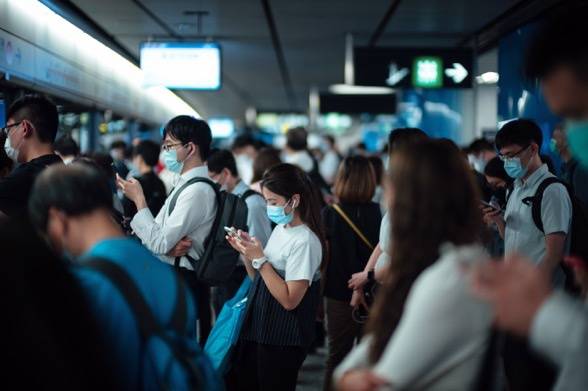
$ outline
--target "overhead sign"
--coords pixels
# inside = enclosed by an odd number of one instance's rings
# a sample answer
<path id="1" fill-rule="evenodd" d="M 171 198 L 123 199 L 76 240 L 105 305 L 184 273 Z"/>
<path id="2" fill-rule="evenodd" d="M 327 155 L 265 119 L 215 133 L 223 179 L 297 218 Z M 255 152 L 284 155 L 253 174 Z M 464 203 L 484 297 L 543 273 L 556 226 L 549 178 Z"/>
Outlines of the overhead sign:
<path id="1" fill-rule="evenodd" d="M 470 49 L 410 48 L 374 48 L 360 47 L 354 49 L 355 84 L 369 86 L 385 86 L 397 88 L 472 88 L 473 53 Z"/>

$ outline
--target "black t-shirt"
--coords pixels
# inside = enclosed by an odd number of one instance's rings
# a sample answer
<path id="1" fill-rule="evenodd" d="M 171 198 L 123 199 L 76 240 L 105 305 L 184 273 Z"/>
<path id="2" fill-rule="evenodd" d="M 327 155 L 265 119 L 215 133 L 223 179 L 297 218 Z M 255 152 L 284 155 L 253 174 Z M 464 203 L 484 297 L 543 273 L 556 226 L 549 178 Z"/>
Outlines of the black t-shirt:
<path id="1" fill-rule="evenodd" d="M 153 172 L 150 172 L 136 178 L 140 182 L 146 199 L 147 205 L 153 216 L 157 216 L 160 210 L 163 206 L 167 197 L 165 185 L 157 175 Z M 127 217 L 131 217 L 135 215 L 137 211 L 135 204 L 127 198 L 125 196 L 123 203 L 124 210 Z"/>
<path id="2" fill-rule="evenodd" d="M 60 157 L 55 154 L 47 154 L 39 157 L 17 167 L 11 174 L 0 180 L 0 211 L 9 216 L 21 216 L 26 214 L 28 201 L 32 187 L 37 176 L 47 167 L 52 164 L 63 163 Z"/>
<path id="3" fill-rule="evenodd" d="M 325 207 L 322 213 L 324 223 L 329 244 L 329 257 L 327 267 L 324 295 L 330 298 L 343 301 L 350 301 L 352 294 L 352 290 L 348 288 L 348 282 L 352 274 L 363 270 L 368 261 L 372 251 L 332 207 Z M 379 239 L 379 232 L 382 218 L 379 204 L 371 202 L 364 204 L 344 204 L 340 205 L 343 210 L 373 246 L 377 246 Z"/>

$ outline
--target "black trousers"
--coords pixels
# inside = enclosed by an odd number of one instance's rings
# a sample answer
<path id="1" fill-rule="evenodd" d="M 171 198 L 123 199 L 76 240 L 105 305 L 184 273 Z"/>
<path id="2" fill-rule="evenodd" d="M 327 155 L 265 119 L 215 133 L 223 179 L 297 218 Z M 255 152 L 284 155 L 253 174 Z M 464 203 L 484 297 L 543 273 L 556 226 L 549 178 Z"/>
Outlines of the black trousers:
<path id="1" fill-rule="evenodd" d="M 509 391 L 551 391 L 557 376 L 557 369 L 546 359 L 531 350 L 526 339 L 507 335 L 505 341 L 503 353 L 505 372 Z"/>
<path id="2" fill-rule="evenodd" d="M 232 366 L 226 378 L 226 385 L 227 391 L 295 391 L 299 371 L 307 354 L 306 349 L 301 347 L 267 345 L 241 340 L 236 349 Z"/>
<path id="3" fill-rule="evenodd" d="M 201 346 L 204 346 L 211 330 L 211 302 L 210 288 L 209 286 L 198 281 L 196 277 L 196 273 L 185 268 L 179 268 L 178 271 L 190 289 L 195 300 L 196 309 L 198 318 L 199 342 Z"/>
<path id="4" fill-rule="evenodd" d="M 224 283 L 218 286 L 212 288 L 212 301 L 214 310 L 217 318 L 225 302 L 234 297 L 234 296 L 238 290 L 247 274 L 246 270 L 244 266 L 238 266 L 233 272 L 228 280 Z"/>

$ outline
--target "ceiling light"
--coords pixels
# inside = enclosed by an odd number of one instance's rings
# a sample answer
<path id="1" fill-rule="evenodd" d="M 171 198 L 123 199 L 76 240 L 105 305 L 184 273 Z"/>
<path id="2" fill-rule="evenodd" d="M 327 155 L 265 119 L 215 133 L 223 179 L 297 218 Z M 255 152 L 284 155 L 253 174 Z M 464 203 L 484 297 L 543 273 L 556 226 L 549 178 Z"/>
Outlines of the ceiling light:
<path id="1" fill-rule="evenodd" d="M 499 80 L 499 74 L 496 72 L 486 72 L 476 77 L 476 80 L 478 84 L 496 84 Z"/>
<path id="2" fill-rule="evenodd" d="M 375 95 L 380 95 L 391 94 L 396 93 L 394 89 L 387 87 L 366 86 L 362 86 L 345 84 L 334 84 L 329 87 L 329 91 L 334 94 L 342 94 Z"/>

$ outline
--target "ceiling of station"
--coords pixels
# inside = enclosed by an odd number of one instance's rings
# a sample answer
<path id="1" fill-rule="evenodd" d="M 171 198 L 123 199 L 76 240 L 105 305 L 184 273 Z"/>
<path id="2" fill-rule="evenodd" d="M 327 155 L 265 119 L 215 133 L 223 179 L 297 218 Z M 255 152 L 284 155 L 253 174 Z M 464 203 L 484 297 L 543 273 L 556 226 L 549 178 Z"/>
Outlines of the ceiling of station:
<path id="1" fill-rule="evenodd" d="M 346 33 L 352 33 L 356 45 L 366 45 L 393 1 L 387 0 L 277 0 L 269 1 L 284 54 L 286 66 L 293 84 L 294 102 L 289 100 L 276 55 L 262 0 L 72 0 L 72 2 L 138 59 L 140 43 L 149 40 L 174 40 L 180 37 L 186 40 L 200 40 L 210 38 L 220 43 L 222 48 L 224 85 L 220 91 L 209 92 L 181 91 L 177 92 L 204 117 L 227 116 L 243 119 L 246 108 L 252 106 L 260 111 L 273 110 L 306 110 L 309 91 L 312 86 L 324 90 L 331 84 L 342 83 L 344 79 L 344 54 Z M 518 2 L 513 0 L 474 1 L 468 0 L 405 0 L 400 2 L 377 42 L 378 46 L 397 46 L 454 47 Z M 196 16 L 190 15 L 190 11 L 207 11 L 199 26 Z"/>

